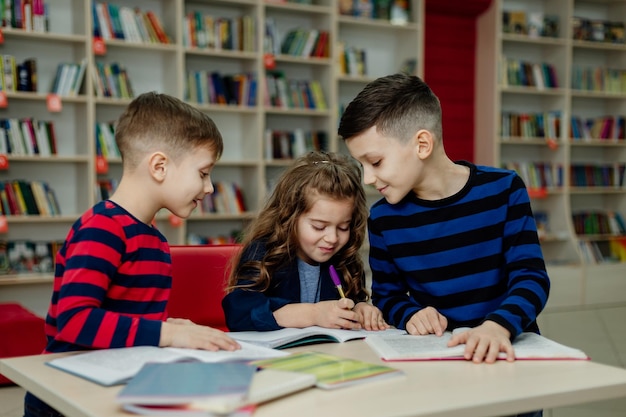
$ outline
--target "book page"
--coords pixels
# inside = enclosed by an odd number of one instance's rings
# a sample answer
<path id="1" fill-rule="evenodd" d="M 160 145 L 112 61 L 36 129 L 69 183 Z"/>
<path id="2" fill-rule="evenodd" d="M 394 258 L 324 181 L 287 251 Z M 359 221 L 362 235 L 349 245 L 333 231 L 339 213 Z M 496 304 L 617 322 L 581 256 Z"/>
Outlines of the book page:
<path id="1" fill-rule="evenodd" d="M 138 373 L 142 366 L 149 362 L 172 362 L 186 360 L 195 360 L 208 363 L 215 362 L 238 361 L 246 361 L 284 356 L 288 353 L 240 341 L 241 349 L 234 351 L 210 351 L 195 349 L 173 348 L 161 348 L 153 346 L 139 346 L 123 348 L 95 350 L 57 359 L 47 362 L 49 365 L 106 386 L 123 383 Z"/>
<path id="2" fill-rule="evenodd" d="M 408 335 L 373 335 L 365 339 L 366 343 L 385 360 L 429 360 L 463 358 L 465 344 L 447 348 L 447 344 L 453 333 L 468 330 L 466 329 L 458 330 L 454 332 L 446 332 L 440 337 L 433 335 L 416 336 Z M 526 332 L 516 338 L 513 344 L 516 359 L 588 359 L 587 355 L 580 350 L 563 345 L 534 333 Z M 502 351 L 497 359 L 506 359 L 506 355 Z"/>
<path id="3" fill-rule="evenodd" d="M 138 347 L 95 350 L 57 359 L 47 362 L 51 366 L 104 385 L 112 385 L 121 383 L 129 379 L 137 373 L 146 362 L 173 362 L 181 359 L 180 353 L 166 349 L 150 346 L 136 346 Z"/>
<path id="4" fill-rule="evenodd" d="M 462 357 L 465 345 L 458 345 L 454 347 L 447 347 L 447 344 L 452 334 L 446 331 L 443 336 L 429 335 L 417 336 L 393 334 L 389 334 L 371 335 L 365 339 L 366 343 L 380 355 L 382 359 L 389 360 L 416 359 L 428 359 L 441 358 Z"/>
<path id="5" fill-rule="evenodd" d="M 392 334 L 402 334 L 407 333 L 403 330 L 391 329 L 380 331 L 352 330 L 344 329 L 331 329 L 318 326 L 311 326 L 303 328 L 285 328 L 273 331 L 263 331 L 265 332 L 253 331 L 229 332 L 229 336 L 236 340 L 255 344 L 260 346 L 278 348 L 283 348 L 292 347 L 305 344 L 329 342 L 344 342 L 359 339 L 363 339 L 370 335 L 383 333 Z"/>
<path id="6" fill-rule="evenodd" d="M 539 359 L 543 358 L 550 359 L 589 359 L 589 357 L 581 350 L 561 344 L 538 334 L 529 332 L 520 334 L 515 340 L 513 345 L 517 359 Z"/>

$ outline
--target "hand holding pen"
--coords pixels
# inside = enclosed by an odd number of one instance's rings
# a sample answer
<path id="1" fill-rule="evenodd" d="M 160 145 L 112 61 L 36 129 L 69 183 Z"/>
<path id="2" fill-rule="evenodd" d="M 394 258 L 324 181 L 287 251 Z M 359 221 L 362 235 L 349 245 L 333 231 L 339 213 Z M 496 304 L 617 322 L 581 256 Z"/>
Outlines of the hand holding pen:
<path id="1" fill-rule="evenodd" d="M 366 330 L 385 330 L 390 326 L 385 322 L 379 309 L 365 302 L 361 302 L 356 304 L 355 308 L 353 309 L 359 316 L 359 321 Z M 330 275 L 342 299 L 345 297 L 339 276 L 335 268 L 331 265 L 329 269 Z"/>

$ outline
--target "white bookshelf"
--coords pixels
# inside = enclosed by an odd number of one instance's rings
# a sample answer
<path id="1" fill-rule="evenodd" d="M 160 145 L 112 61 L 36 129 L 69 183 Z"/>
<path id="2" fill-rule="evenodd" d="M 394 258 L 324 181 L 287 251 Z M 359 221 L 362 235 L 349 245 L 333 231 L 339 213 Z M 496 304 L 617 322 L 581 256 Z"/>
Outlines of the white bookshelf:
<path id="1" fill-rule="evenodd" d="M 578 212 L 591 210 L 614 211 L 626 216 L 626 188 L 622 186 L 613 187 L 595 186 L 574 186 L 570 173 L 573 164 L 598 165 L 626 162 L 626 140 L 599 139 L 575 140 L 571 138 L 571 117 L 576 116 L 586 119 L 607 115 L 626 116 L 626 91 L 613 93 L 580 90 L 574 83 L 573 68 L 577 66 L 596 66 L 626 70 L 626 44 L 573 39 L 573 17 L 581 17 L 594 20 L 626 22 L 626 1 L 565 0 L 539 1 L 496 0 L 478 20 L 475 153 L 478 163 L 498 166 L 509 162 L 537 162 L 563 166 L 563 183 L 538 189 L 530 189 L 531 204 L 535 212 L 547 212 L 549 219 L 549 230 L 542 238 L 541 243 L 552 285 L 547 308 L 556 308 L 619 302 L 626 302 L 625 262 L 594 262 L 587 259 L 580 246 L 588 242 L 604 247 L 612 240 L 625 237 L 606 234 L 582 235 L 576 233 L 572 215 Z M 500 130 L 502 112 L 527 113 L 549 112 L 560 111 L 560 134 L 550 140 L 544 137 L 506 137 Z M 554 66 L 558 81 L 558 88 L 541 88 L 525 86 L 512 86 L 503 81 L 503 57 L 529 62 L 548 63 Z M 524 11 L 527 17 L 533 14 L 558 16 L 559 32 L 557 37 L 535 37 L 527 34 L 503 33 L 503 12 Z"/>
<path id="2" fill-rule="evenodd" d="M 263 0 L 133 0 L 117 4 L 153 11 L 159 17 L 173 44 L 132 43 L 116 39 L 104 40 L 105 53 L 97 52 L 92 35 L 93 24 L 90 0 L 56 0 L 50 4 L 50 31 L 42 34 L 2 27 L 5 42 L 0 46 L 1 54 L 13 54 L 19 61 L 31 57 L 37 57 L 38 89 L 36 93 L 7 93 L 8 107 L 0 110 L 0 118 L 17 117 L 33 117 L 54 121 L 59 149 L 59 155 L 48 157 L 8 155 L 9 169 L 0 172 L 0 180 L 23 178 L 31 180 L 46 179 L 54 189 L 61 204 L 62 216 L 7 216 L 8 232 L 1 236 L 3 240 L 62 240 L 75 219 L 96 202 L 96 180 L 121 177 L 121 159 L 110 158 L 106 173 L 97 173 L 95 155 L 95 123 L 115 121 L 131 99 L 99 97 L 94 90 L 94 81 L 91 72 L 97 63 L 119 63 L 127 70 L 135 95 L 148 91 L 164 92 L 185 100 L 185 79 L 188 71 L 217 71 L 224 74 L 251 73 L 256 74 L 258 85 L 255 106 L 239 105 L 193 104 L 213 118 L 223 135 L 225 150 L 212 175 L 214 181 L 236 182 L 242 188 L 248 210 L 241 214 L 195 213 L 185 220 L 173 223 L 170 215 L 164 212 L 157 215 L 156 224 L 172 244 L 185 244 L 190 233 L 206 236 L 226 235 L 245 227 L 268 196 L 272 182 L 292 161 L 267 158 L 265 146 L 265 130 L 317 130 L 327 132 L 328 150 L 347 152 L 336 136 L 340 107 L 350 101 L 369 81 L 398 71 L 406 58 L 416 59 L 415 73 L 423 77 L 424 0 L 411 0 L 411 20 L 405 25 L 395 25 L 387 21 L 341 15 L 333 0 L 313 0 L 311 5 Z M 275 69 L 283 72 L 288 79 L 320 81 L 328 109 L 275 108 L 264 103 L 264 84 L 268 69 L 264 51 L 265 21 L 272 19 L 283 37 L 291 27 L 329 31 L 329 56 L 324 58 L 297 57 L 279 54 L 274 56 Z M 243 51 L 190 47 L 183 44 L 184 16 L 194 11 L 219 17 L 251 16 L 256 25 L 254 50 Z M 47 306 L 52 276 L 28 274 L 0 276 L 0 301 L 19 298 L 29 307 L 43 315 Z M 77 62 L 85 57 L 88 65 L 83 87 L 77 97 L 61 97 L 61 112 L 49 112 L 45 102 L 59 62 Z M 367 75 L 357 77 L 342 75 L 337 71 L 338 49 L 336 45 L 341 40 L 367 50 Z M 372 192 L 371 203 L 379 197 Z"/>

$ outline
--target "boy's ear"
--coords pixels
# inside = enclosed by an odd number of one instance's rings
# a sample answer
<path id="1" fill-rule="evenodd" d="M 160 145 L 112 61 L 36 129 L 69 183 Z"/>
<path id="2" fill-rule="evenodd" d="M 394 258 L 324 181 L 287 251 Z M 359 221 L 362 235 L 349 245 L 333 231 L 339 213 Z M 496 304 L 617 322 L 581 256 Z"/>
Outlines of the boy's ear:
<path id="1" fill-rule="evenodd" d="M 166 175 L 168 162 L 169 161 L 168 157 L 163 152 L 158 151 L 153 153 L 149 156 L 148 163 L 148 167 L 150 174 L 156 181 L 160 182 L 164 180 Z"/>
<path id="2" fill-rule="evenodd" d="M 434 139 L 430 131 L 422 129 L 416 133 L 414 138 L 416 149 L 417 154 L 420 159 L 426 159 L 432 154 L 434 146 Z"/>

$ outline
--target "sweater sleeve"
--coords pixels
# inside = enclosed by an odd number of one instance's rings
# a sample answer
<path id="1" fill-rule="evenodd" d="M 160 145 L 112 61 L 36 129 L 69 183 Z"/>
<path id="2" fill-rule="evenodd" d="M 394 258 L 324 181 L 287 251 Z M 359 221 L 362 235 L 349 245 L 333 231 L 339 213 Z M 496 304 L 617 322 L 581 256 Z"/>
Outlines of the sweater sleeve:
<path id="1" fill-rule="evenodd" d="M 368 233 L 370 246 L 369 261 L 372 274 L 372 303 L 381 310 L 387 323 L 401 329 L 405 329 L 407 321 L 418 311 L 424 307 L 410 299 L 408 293 L 409 288 L 402 274 L 396 267 L 387 249 L 381 234 L 376 227 L 376 222 L 370 217 L 368 221 Z"/>
<path id="2" fill-rule="evenodd" d="M 506 260 L 507 270 L 508 289 L 505 297 L 498 309 L 488 315 L 485 319 L 496 322 L 509 330 L 512 340 L 525 330 L 536 330 L 529 327 L 536 326 L 536 318 L 545 306 L 549 295 L 550 281 L 546 270 L 527 191 L 523 182 L 519 176 L 515 175 L 511 183 L 506 224 L 504 228 L 503 254 Z"/>
<path id="3" fill-rule="evenodd" d="M 164 306 L 155 308 L 155 303 L 146 297 L 153 293 L 150 288 L 139 288 L 129 289 L 120 285 L 118 271 L 121 265 L 126 243 L 123 227 L 108 216 L 95 215 L 89 221 L 81 226 L 66 243 L 65 252 L 57 269 L 63 271 L 62 276 L 55 283 L 55 290 L 53 298 L 57 308 L 55 342 L 62 346 L 76 345 L 85 348 L 111 348 L 141 345 L 159 345 L 162 320 L 165 316 Z M 122 312 L 109 308 L 107 304 L 112 299 L 123 300 L 134 297 L 134 305 L 142 305 L 148 310 L 154 310 L 152 314 L 140 311 L 128 311 Z"/>
<path id="4" fill-rule="evenodd" d="M 269 290 L 262 292 L 255 289 L 237 288 L 224 297 L 222 303 L 227 325 L 230 331 L 263 331 L 276 330 L 282 328 L 275 320 L 273 312 L 286 305 L 296 301 L 291 298 Z M 244 250 L 239 265 L 251 260 L 259 260 L 263 258 L 265 251 L 264 245 L 260 242 L 255 242 Z M 252 283 L 248 278 L 239 276 L 238 285 L 244 285 Z M 277 279 L 276 274 L 272 278 L 272 282 Z M 271 287 L 276 287 L 274 281 Z"/>

